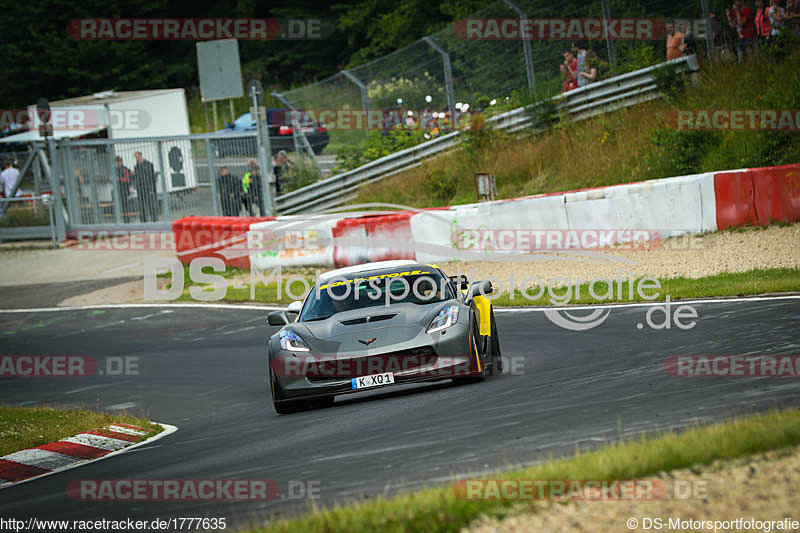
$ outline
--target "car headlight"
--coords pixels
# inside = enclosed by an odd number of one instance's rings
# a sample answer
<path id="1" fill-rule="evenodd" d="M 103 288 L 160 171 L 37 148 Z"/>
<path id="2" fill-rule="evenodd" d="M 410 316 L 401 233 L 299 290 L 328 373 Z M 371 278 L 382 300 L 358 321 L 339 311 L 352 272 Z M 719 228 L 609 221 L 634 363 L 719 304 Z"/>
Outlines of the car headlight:
<path id="1" fill-rule="evenodd" d="M 310 349 L 300 336 L 293 331 L 289 330 L 282 330 L 279 335 L 280 345 L 283 350 L 299 352 L 308 352 Z"/>
<path id="2" fill-rule="evenodd" d="M 442 309 L 431 322 L 427 329 L 428 334 L 445 329 L 453 325 L 457 322 L 458 318 L 459 309 L 457 305 L 451 305 Z"/>

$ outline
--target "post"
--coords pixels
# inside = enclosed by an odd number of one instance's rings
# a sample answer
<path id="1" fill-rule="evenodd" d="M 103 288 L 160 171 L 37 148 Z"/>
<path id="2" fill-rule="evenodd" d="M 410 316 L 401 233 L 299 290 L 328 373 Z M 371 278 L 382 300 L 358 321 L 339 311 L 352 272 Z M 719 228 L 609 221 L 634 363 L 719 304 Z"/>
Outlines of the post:
<path id="1" fill-rule="evenodd" d="M 80 201 L 80 187 L 78 186 L 76 191 L 75 179 L 71 163 L 71 151 L 67 142 L 62 139 L 60 149 L 60 164 L 62 171 L 62 176 L 66 197 L 67 212 L 70 217 L 70 223 L 82 224 L 82 214 Z M 55 175 L 57 167 L 56 162 L 52 160 L 51 171 Z"/>
<path id="2" fill-rule="evenodd" d="M 40 159 L 52 192 L 52 196 L 51 201 L 54 202 L 55 216 L 55 227 L 56 239 L 60 242 L 66 241 L 66 229 L 64 221 L 64 215 L 60 197 L 60 189 L 57 177 L 55 175 L 53 169 L 54 165 L 48 165 L 43 150 L 39 149 Z M 52 137 L 46 138 L 50 161 L 54 162 L 55 147 Z"/>
<path id="3" fill-rule="evenodd" d="M 535 73 L 532 57 L 532 52 L 530 40 L 524 38 L 522 39 L 528 87 L 534 99 L 537 100 Z M 521 20 L 527 18 L 527 14 L 511 0 L 504 0 L 507 6 L 518 14 Z"/>
<path id="4" fill-rule="evenodd" d="M 213 124 L 213 128 L 215 131 L 218 126 L 218 122 L 217 109 L 216 100 L 212 102 L 212 110 Z"/>
<path id="5" fill-rule="evenodd" d="M 442 56 L 445 82 L 445 86 L 447 94 L 449 113 L 451 118 L 451 122 L 454 128 L 456 127 L 455 122 L 455 117 L 454 113 L 455 107 L 455 101 L 450 58 L 449 54 L 437 44 L 433 40 L 430 36 L 426 36 L 422 39 L 427 43 Z"/>
<path id="6" fill-rule="evenodd" d="M 217 188 L 217 180 L 215 164 L 215 158 L 210 140 L 209 138 L 205 138 L 205 143 L 207 154 L 208 165 L 210 180 L 212 200 L 212 211 L 214 215 L 218 216 L 221 214 L 219 194 Z"/>
<path id="7" fill-rule="evenodd" d="M 41 173 L 41 169 L 39 161 L 37 157 L 33 163 L 32 162 L 31 169 L 33 174 L 34 180 L 34 188 L 36 195 L 41 195 L 41 188 L 42 190 L 41 182 L 42 178 Z"/>
<path id="8" fill-rule="evenodd" d="M 707 56 L 710 64 L 713 62 L 713 49 L 714 45 L 713 40 L 712 30 L 710 22 L 709 13 L 708 0 L 701 0 L 701 7 L 704 20 L 704 26 L 707 50 Z"/>
<path id="9" fill-rule="evenodd" d="M 53 210 L 53 196 L 51 195 L 47 203 L 49 219 L 49 223 L 51 231 L 51 241 L 53 249 L 57 248 L 56 231 Z M 43 198 L 40 194 L 39 196 Z"/>
<path id="10" fill-rule="evenodd" d="M 99 204 L 99 200 L 97 188 L 97 176 L 96 172 L 91 172 L 91 176 L 90 181 L 91 184 L 90 189 L 90 198 L 92 205 L 92 211 L 93 215 L 94 223 L 99 224 L 102 222 L 101 218 L 101 213 Z M 98 164 L 95 168 L 99 168 Z"/>
<path id="11" fill-rule="evenodd" d="M 231 118 L 231 123 L 234 123 L 236 119 L 235 114 L 234 106 L 234 102 L 232 98 L 230 99 L 229 100 L 229 107 Z"/>
<path id="12" fill-rule="evenodd" d="M 248 84 L 249 95 L 251 99 L 251 105 L 256 112 L 257 136 L 258 151 L 257 152 L 258 164 L 260 169 L 262 200 L 268 217 L 274 215 L 276 210 L 275 199 L 272 193 L 271 184 L 276 181 L 272 171 L 271 158 L 271 143 L 269 135 L 269 128 L 267 122 L 266 109 L 262 109 L 262 89 L 260 83 L 254 80 Z"/>
<path id="13" fill-rule="evenodd" d="M 205 127 L 206 125 L 205 130 L 206 132 L 210 132 L 209 123 L 208 111 L 208 107 L 207 102 L 204 101 L 203 104 L 204 109 Z"/>
<path id="14" fill-rule="evenodd" d="M 166 173 L 166 168 L 164 164 L 163 149 L 163 145 L 162 141 L 157 141 L 157 146 L 159 163 L 161 170 L 160 175 L 161 173 L 162 200 L 163 204 L 162 209 L 162 215 L 165 220 L 169 220 L 169 192 L 167 188 Z"/>
<path id="15" fill-rule="evenodd" d="M 608 22 L 611 18 L 610 6 L 609 5 L 608 0 L 602 0 L 601 7 L 602 5 L 602 13 L 604 21 L 603 24 L 603 32 L 605 36 L 610 66 L 612 74 L 616 69 L 615 42 L 609 37 L 608 28 Z"/>
<path id="16" fill-rule="evenodd" d="M 356 77 L 348 70 L 343 70 L 341 73 L 359 87 L 361 94 L 362 105 L 365 112 L 369 111 L 369 100 L 368 91 L 366 85 L 360 80 Z"/>
<path id="17" fill-rule="evenodd" d="M 121 187 L 114 162 L 114 148 L 113 144 L 108 144 L 108 153 L 110 169 L 110 173 L 112 186 L 112 195 L 115 223 L 120 225 L 121 221 L 121 200 L 119 192 Z"/>

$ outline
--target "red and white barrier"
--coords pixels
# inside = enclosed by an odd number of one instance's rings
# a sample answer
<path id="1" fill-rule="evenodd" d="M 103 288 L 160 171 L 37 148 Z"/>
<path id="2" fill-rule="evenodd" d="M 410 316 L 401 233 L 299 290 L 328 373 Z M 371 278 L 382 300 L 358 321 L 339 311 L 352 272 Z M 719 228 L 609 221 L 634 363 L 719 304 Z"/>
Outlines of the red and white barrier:
<path id="1" fill-rule="evenodd" d="M 312 266 L 330 266 L 334 264 L 334 253 L 333 236 L 334 228 L 341 219 L 323 216 L 311 217 L 278 217 L 272 220 L 251 224 L 248 236 L 248 250 L 249 264 L 260 270 L 271 270 L 279 266 L 307 267 Z"/>
<path id="2" fill-rule="evenodd" d="M 394 259 L 416 259 L 416 252 L 414 248 L 414 239 L 409 220 L 414 216 L 412 212 L 402 212 L 397 214 L 372 216 L 367 215 L 356 218 L 344 218 L 337 221 L 332 230 L 334 251 L 334 264 L 338 266 L 348 266 L 370 262 Z"/>
<path id="3" fill-rule="evenodd" d="M 185 264 L 200 256 L 222 257 L 228 265 L 266 269 L 278 266 L 343 266 L 390 259 L 410 259 L 424 262 L 479 259 L 508 251 L 486 250 L 464 250 L 454 245 L 454 237 L 462 230 L 638 230 L 664 238 L 685 234 L 696 234 L 743 224 L 769 224 L 775 221 L 792 222 L 800 220 L 800 164 L 700 174 L 498 201 L 421 210 L 413 209 L 390 214 L 347 214 L 249 218 L 227 217 L 188 217 L 175 222 L 173 228 L 180 258 Z M 181 248 L 180 242 L 192 242 L 193 246 Z M 195 239 L 181 238 L 188 231 Z"/>
<path id="4" fill-rule="evenodd" d="M 775 221 L 792 222 L 800 220 L 800 163 L 776 167 L 757 168 L 738 171 L 716 173 L 714 183 L 714 189 L 717 207 L 716 222 L 719 229 L 747 224 L 768 225 Z"/>

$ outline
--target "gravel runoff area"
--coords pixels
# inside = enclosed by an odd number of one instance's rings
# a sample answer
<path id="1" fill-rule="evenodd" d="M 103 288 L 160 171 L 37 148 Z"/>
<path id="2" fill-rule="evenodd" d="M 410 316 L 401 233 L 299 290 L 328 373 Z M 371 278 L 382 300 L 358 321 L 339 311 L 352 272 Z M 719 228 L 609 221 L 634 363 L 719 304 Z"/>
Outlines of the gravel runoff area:
<path id="1" fill-rule="evenodd" d="M 660 530 L 643 519 L 661 518 L 664 525 L 660 531 L 714 531 L 713 526 L 698 528 L 698 521 L 732 521 L 741 518 L 745 520 L 800 521 L 800 446 L 751 457 L 716 463 L 699 469 L 683 469 L 659 474 L 653 478 L 663 480 L 666 495 L 685 494 L 688 498 L 636 500 L 576 501 L 567 504 L 544 502 L 545 508 L 536 513 L 513 514 L 501 520 L 489 519 L 480 520 L 463 529 L 461 533 L 511 533 L 536 531 L 559 532 L 592 532 L 655 531 Z M 755 527 L 729 527 L 717 531 L 766 531 Z M 670 518 L 680 520 L 679 528 L 668 528 Z M 786 530 L 772 526 L 772 531 Z M 689 491 L 685 487 L 695 487 Z"/>
<path id="2" fill-rule="evenodd" d="M 510 261 L 481 261 L 440 263 L 447 273 L 461 272 L 471 279 L 493 278 L 506 287 L 512 278 L 515 286 L 532 284 L 523 282 L 535 278 L 548 282 L 556 278 L 575 280 L 610 279 L 647 276 L 657 278 L 689 277 L 696 278 L 728 272 L 740 272 L 758 268 L 800 268 L 800 223 L 791 225 L 716 232 L 703 235 L 690 235 L 666 240 L 660 247 L 633 249 L 611 249 L 600 252 L 546 253 L 522 255 Z"/>
<path id="3" fill-rule="evenodd" d="M 665 241 L 662 246 L 652 249 L 610 250 L 599 252 L 559 253 L 515 255 L 511 261 L 480 261 L 440 263 L 447 273 L 465 273 L 472 279 L 493 278 L 505 288 L 512 275 L 518 286 L 528 279 L 537 278 L 545 282 L 557 277 L 583 280 L 636 276 L 665 278 L 681 276 L 695 278 L 727 272 L 738 272 L 758 268 L 800 268 L 800 224 L 793 224 L 681 237 Z M 143 281 L 125 281 L 132 276 L 143 276 L 144 257 L 174 257 L 174 251 L 133 252 L 85 251 L 66 248 L 51 250 L 0 249 L 0 269 L 5 275 L 0 278 L 0 286 L 10 286 L 64 283 L 89 280 L 119 280 L 119 283 L 88 292 L 79 291 L 59 302 L 62 306 L 116 303 L 135 303 L 143 301 Z M 249 283 L 249 274 L 229 279 L 229 283 Z M 314 269 L 304 269 L 302 273 L 313 275 Z"/>

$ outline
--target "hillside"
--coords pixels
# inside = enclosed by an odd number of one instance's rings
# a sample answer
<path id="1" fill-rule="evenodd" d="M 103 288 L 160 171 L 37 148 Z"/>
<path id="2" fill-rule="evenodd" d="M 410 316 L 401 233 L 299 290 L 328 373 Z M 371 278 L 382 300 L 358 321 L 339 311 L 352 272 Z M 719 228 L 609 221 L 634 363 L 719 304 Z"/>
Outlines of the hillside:
<path id="1" fill-rule="evenodd" d="M 380 202 L 399 203 L 420 208 L 474 202 L 476 198 L 474 180 L 475 172 L 495 173 L 500 198 L 506 198 L 718 170 L 785 164 L 800 161 L 800 133 L 796 131 L 679 131 L 665 122 L 665 113 L 674 110 L 710 109 L 800 109 L 800 76 L 796 68 L 800 61 L 800 47 L 796 42 L 781 49 L 768 51 L 741 64 L 704 64 L 692 84 L 677 87 L 667 98 L 576 123 L 556 123 L 552 129 L 540 135 L 514 138 L 498 132 L 486 131 L 469 139 L 466 149 L 457 150 L 380 182 L 363 186 L 352 203 Z"/>

